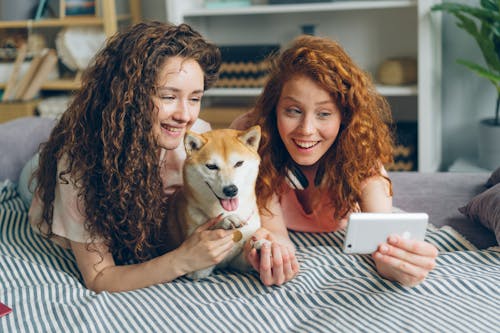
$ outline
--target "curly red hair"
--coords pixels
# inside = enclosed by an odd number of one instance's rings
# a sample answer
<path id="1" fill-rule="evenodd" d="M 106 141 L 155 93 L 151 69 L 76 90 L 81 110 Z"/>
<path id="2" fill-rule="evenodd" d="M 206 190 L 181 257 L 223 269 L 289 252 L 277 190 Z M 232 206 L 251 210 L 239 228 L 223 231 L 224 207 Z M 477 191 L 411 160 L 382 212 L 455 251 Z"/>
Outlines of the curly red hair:
<path id="1" fill-rule="evenodd" d="M 104 241 L 115 258 L 121 262 L 131 260 L 146 260 L 161 253 L 162 229 L 166 214 L 166 201 L 159 169 L 159 149 L 152 131 L 158 112 L 152 97 L 157 95 L 158 76 L 163 66 L 170 57 L 177 56 L 197 61 L 204 73 L 204 86 L 207 90 L 217 79 L 221 59 L 220 52 L 214 44 L 208 42 L 188 25 L 182 24 L 178 26 L 157 22 L 143 22 L 111 37 L 82 76 L 82 87 L 52 132 L 48 141 L 41 148 L 39 167 L 34 177 L 39 181 L 36 190 L 43 203 L 43 219 L 49 226 L 48 236 L 52 236 L 52 221 L 56 181 L 77 183 L 79 199 L 84 203 L 85 226 L 94 240 Z M 56 175 L 57 163 L 63 157 L 67 162 L 67 168 Z"/>
<path id="2" fill-rule="evenodd" d="M 277 131 L 276 107 L 284 84 L 297 75 L 306 75 L 330 93 L 342 113 L 342 123 L 336 140 L 319 162 L 318 170 L 324 173 L 319 186 L 320 193 L 328 193 L 335 212 L 335 218 L 341 218 L 355 208 L 360 199 L 362 184 L 367 178 L 380 174 L 381 165 L 392 162 L 393 137 L 390 127 L 392 116 L 386 99 L 377 92 L 369 76 L 358 67 L 338 43 L 329 39 L 304 35 L 296 38 L 289 47 L 271 59 L 270 72 L 264 88 L 250 117 L 250 123 L 260 124 L 262 131 L 262 137 L 259 151 L 262 158 L 260 175 L 256 185 L 259 205 L 263 213 L 268 212 L 267 208 L 271 198 L 276 192 L 281 193 L 287 188 L 286 181 L 287 168 L 294 163 L 287 151 Z"/>

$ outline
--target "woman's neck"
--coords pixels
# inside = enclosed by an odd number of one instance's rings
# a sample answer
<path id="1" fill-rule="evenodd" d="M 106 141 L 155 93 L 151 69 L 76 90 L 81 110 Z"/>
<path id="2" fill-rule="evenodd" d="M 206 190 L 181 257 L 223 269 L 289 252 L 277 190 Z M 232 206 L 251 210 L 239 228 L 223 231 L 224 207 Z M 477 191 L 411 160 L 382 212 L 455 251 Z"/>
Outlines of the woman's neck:
<path id="1" fill-rule="evenodd" d="M 316 173 L 318 169 L 318 164 L 315 164 L 311 166 L 304 166 L 296 165 L 307 179 L 310 185 L 303 190 L 295 190 L 295 192 L 297 199 L 303 208 L 305 212 L 309 214 L 312 213 L 312 193 L 317 189 L 314 185 L 314 180 L 316 176 Z"/>
<path id="2" fill-rule="evenodd" d="M 306 166 L 298 165 L 297 166 L 307 179 L 310 185 L 309 187 L 313 187 L 314 182 L 318 168 L 318 164 L 317 163 L 315 164 L 310 166 Z"/>

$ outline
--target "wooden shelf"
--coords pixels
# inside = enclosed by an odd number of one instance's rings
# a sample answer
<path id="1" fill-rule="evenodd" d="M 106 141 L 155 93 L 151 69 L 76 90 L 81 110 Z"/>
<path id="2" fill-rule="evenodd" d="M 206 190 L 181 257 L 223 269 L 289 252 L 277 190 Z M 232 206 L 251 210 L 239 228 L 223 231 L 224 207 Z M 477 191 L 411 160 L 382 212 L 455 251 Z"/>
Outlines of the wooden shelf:
<path id="1" fill-rule="evenodd" d="M 73 79 L 59 79 L 55 80 L 50 80 L 42 84 L 41 90 L 48 91 L 69 91 L 76 90 L 80 89 L 81 85 L 81 83 L 80 82 Z M 5 89 L 6 83 L 0 83 L 0 90 Z"/>
<path id="2" fill-rule="evenodd" d="M 226 16 L 227 15 L 250 15 L 273 14 L 285 14 L 311 12 L 337 11 L 344 10 L 363 10 L 396 8 L 413 7 L 417 7 L 417 0 L 384 0 L 380 1 L 338 1 L 327 3 L 282 4 L 270 5 L 256 5 L 231 8 L 203 8 L 189 9 L 184 12 L 184 17 Z"/>
<path id="3" fill-rule="evenodd" d="M 339 42 L 359 66 L 373 77 L 382 62 L 393 57 L 406 56 L 414 57 L 418 63 L 418 84 L 407 86 L 391 86 L 376 84 L 376 90 L 388 98 L 395 116 L 410 119 L 418 122 L 418 167 L 420 172 L 437 171 L 440 167 L 442 155 L 441 134 L 441 16 L 431 14 L 431 7 L 437 2 L 433 0 L 340 0 L 309 3 L 300 3 L 253 5 L 229 8 L 206 8 L 201 0 L 184 0 L 182 1 L 168 1 L 167 20 L 176 23 L 186 22 L 219 45 L 257 45 L 264 44 L 285 46 L 307 25 L 317 26 L 317 35 L 328 37 Z M 248 97 L 258 96 L 260 89 L 211 89 L 206 92 L 207 99 L 206 103 L 215 107 L 227 104 L 247 103 Z"/>
<path id="4" fill-rule="evenodd" d="M 56 80 L 50 80 L 45 82 L 42 86 L 42 90 L 51 91 L 62 91 L 66 90 L 67 91 L 76 90 L 80 89 L 81 85 L 81 82 L 73 79 L 60 79 Z"/>
<path id="5" fill-rule="evenodd" d="M 37 20 L 12 20 L 0 21 L 0 30 L 13 29 L 25 29 L 29 30 L 35 28 L 59 28 L 77 26 L 90 26 L 103 27 L 105 35 L 108 37 L 114 34 L 118 29 L 118 22 L 129 21 L 132 23 L 138 23 L 141 19 L 140 0 L 129 0 L 129 13 L 117 15 L 116 4 L 116 0 L 107 0 L 102 2 L 101 14 L 97 16 L 95 15 L 66 16 L 58 18 L 44 18 Z M 81 83 L 79 78 L 69 78 L 65 79 L 50 80 L 42 84 L 41 91 L 71 91 L 81 89 Z M 60 0 L 60 12 L 64 13 L 65 0 Z M 6 83 L 0 83 L 0 90 L 6 89 Z"/>
<path id="6" fill-rule="evenodd" d="M 262 92 L 262 88 L 214 88 L 207 90 L 205 95 L 213 97 L 256 97 Z M 376 87 L 380 94 L 387 96 L 418 96 L 418 89 L 417 85 L 399 86 L 395 86 L 383 85 L 377 84 Z"/>
<path id="7" fill-rule="evenodd" d="M 104 24 L 104 20 L 100 17 L 90 16 L 72 16 L 59 19 L 24 20 L 16 21 L 0 21 L 0 27 L 1 29 L 32 28 L 57 27 L 74 26 L 101 26 Z M 131 15 L 119 15 L 117 20 L 124 21 L 131 19 Z"/>

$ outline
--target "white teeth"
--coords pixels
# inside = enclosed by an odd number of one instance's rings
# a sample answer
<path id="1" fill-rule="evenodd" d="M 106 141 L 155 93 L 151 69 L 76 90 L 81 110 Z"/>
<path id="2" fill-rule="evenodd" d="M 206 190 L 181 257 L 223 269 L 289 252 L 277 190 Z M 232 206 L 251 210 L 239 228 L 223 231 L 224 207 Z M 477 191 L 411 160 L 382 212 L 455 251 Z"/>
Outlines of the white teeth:
<path id="1" fill-rule="evenodd" d="M 316 145 L 319 141 L 295 141 L 296 144 L 301 148 L 307 149 L 312 147 Z"/>
<path id="2" fill-rule="evenodd" d="M 163 128 L 168 131 L 173 132 L 181 132 L 182 130 L 182 128 L 172 127 L 167 126 L 169 125 L 162 125 Z"/>

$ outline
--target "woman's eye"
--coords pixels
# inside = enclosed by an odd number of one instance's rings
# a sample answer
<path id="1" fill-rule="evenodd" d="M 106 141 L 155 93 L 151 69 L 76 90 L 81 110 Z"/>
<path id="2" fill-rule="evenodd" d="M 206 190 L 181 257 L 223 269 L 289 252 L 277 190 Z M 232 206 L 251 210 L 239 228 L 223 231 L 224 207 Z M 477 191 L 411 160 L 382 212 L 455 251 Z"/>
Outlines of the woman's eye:
<path id="1" fill-rule="evenodd" d="M 330 116 L 332 114 L 329 112 L 319 112 L 318 115 L 319 118 L 326 118 Z"/>
<path id="2" fill-rule="evenodd" d="M 284 111 L 289 115 L 292 116 L 300 115 L 302 113 L 300 109 L 294 108 L 289 108 Z"/>
<path id="3" fill-rule="evenodd" d="M 242 166 L 243 165 L 243 161 L 237 161 L 239 162 L 235 163 L 234 167 L 236 168 Z"/>
<path id="4" fill-rule="evenodd" d="M 217 165 L 215 164 L 206 164 L 205 166 L 210 170 L 217 170 L 219 169 Z"/>
<path id="5" fill-rule="evenodd" d="M 175 98 L 175 96 L 169 95 L 167 96 L 162 96 L 161 99 L 166 100 L 174 100 Z"/>

